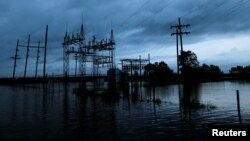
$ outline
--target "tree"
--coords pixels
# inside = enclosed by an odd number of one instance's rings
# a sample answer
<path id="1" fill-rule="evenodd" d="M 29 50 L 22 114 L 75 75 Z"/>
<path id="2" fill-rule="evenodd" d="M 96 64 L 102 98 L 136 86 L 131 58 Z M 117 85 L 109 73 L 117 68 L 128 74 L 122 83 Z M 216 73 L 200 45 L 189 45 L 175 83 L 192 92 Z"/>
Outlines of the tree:
<path id="1" fill-rule="evenodd" d="M 210 65 L 210 66 L 206 64 L 203 64 L 200 68 L 199 73 L 201 76 L 199 77 L 206 78 L 213 78 L 211 77 L 215 78 L 219 78 L 220 75 L 223 74 L 223 73 L 219 67 L 215 65 Z"/>
<path id="2" fill-rule="evenodd" d="M 173 72 L 169 67 L 164 61 L 161 61 L 158 65 L 157 70 L 158 75 L 157 73 L 157 75 L 159 78 L 168 79 L 171 77 L 172 77 L 173 73 Z"/>
<path id="3" fill-rule="evenodd" d="M 244 66 L 246 67 L 240 66 L 232 67 L 229 72 L 230 72 L 231 76 L 232 77 L 236 79 L 250 80 L 250 65 L 248 66 Z"/>
<path id="4" fill-rule="evenodd" d="M 180 63 L 184 69 L 187 68 L 197 68 L 199 67 L 199 63 L 197 57 L 195 53 L 190 51 L 182 51 L 180 57 L 179 55 Z"/>
<path id="5" fill-rule="evenodd" d="M 180 71 L 181 69 L 181 75 L 184 82 L 188 82 L 195 81 L 199 78 L 199 64 L 196 54 L 190 51 L 182 51 L 179 57 L 180 64 L 181 66 Z"/>
<path id="6" fill-rule="evenodd" d="M 240 66 L 236 66 L 238 67 L 232 67 L 229 72 L 232 74 L 236 74 L 239 73 L 237 74 L 242 73 L 244 72 L 244 67 Z"/>
<path id="7" fill-rule="evenodd" d="M 209 73 L 214 74 L 222 74 L 223 73 L 219 67 L 215 65 L 210 65 Z"/>
<path id="8" fill-rule="evenodd" d="M 232 67 L 229 72 L 232 74 L 249 74 L 250 72 L 250 65 L 245 67 L 241 66 Z"/>
<path id="9" fill-rule="evenodd" d="M 158 83 L 163 83 L 170 82 L 168 81 L 172 78 L 173 74 L 173 70 L 171 70 L 167 64 L 163 61 L 162 61 L 159 63 L 157 62 L 154 64 L 149 63 L 149 64 L 145 66 L 144 76 L 146 76 L 151 82 Z"/>

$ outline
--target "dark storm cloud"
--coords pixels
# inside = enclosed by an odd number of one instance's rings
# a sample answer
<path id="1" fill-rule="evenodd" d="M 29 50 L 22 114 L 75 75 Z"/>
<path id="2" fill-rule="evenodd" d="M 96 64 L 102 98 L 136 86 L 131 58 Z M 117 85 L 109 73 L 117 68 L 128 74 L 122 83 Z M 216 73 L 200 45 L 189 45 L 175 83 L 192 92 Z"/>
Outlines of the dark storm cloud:
<path id="1" fill-rule="evenodd" d="M 247 7 L 248 1 L 241 1 L 243 0 L 235 1 L 198 1 L 190 0 L 186 1 L 159 1 L 158 5 L 154 5 L 154 11 L 145 5 L 145 9 L 138 11 L 138 14 L 132 16 L 132 18 L 128 19 L 130 22 L 125 21 L 126 25 L 119 28 L 122 31 L 134 30 L 140 28 L 143 30 L 132 35 L 130 39 L 126 40 L 125 42 L 130 44 L 137 43 L 141 41 L 146 42 L 162 42 L 162 37 L 165 35 L 170 35 L 174 30 L 169 29 L 170 25 L 175 25 L 177 22 L 177 18 L 181 16 L 183 24 L 191 24 L 190 28 L 183 30 L 191 31 L 192 38 L 188 38 L 188 42 L 192 43 L 199 42 L 204 38 L 209 35 L 231 33 L 236 33 L 248 30 L 250 20 L 248 20 Z M 170 38 L 165 39 L 168 43 L 174 39 Z M 176 42 L 172 42 L 173 44 Z"/>
<path id="2" fill-rule="evenodd" d="M 237 32 L 245 31 L 249 29 L 250 20 L 249 20 L 247 12 L 248 11 L 249 1 L 241 0 L 237 0 L 239 1 L 222 1 L 208 2 L 201 5 L 201 8 L 197 9 L 196 12 L 191 13 L 191 15 L 187 15 L 184 19 L 188 19 L 188 21 L 192 26 L 193 33 L 194 35 L 207 34 L 221 34 Z"/>
<path id="3" fill-rule="evenodd" d="M 126 1 L 122 0 L 55 0 L 26 0 L 20 1 L 16 0 L 0 1 L 0 37 L 2 53 L 0 58 L 2 63 L 0 76 L 9 75 L 12 70 L 12 61 L 9 57 L 14 55 L 16 40 L 19 39 L 23 44 L 27 43 L 28 34 L 31 34 L 31 42 L 36 44 L 39 40 L 44 43 L 45 26 L 49 25 L 49 50 L 48 55 L 50 66 L 62 66 L 60 59 L 63 53 L 61 44 L 66 31 L 68 31 L 70 34 L 79 32 L 81 23 L 83 22 L 87 38 L 87 41 L 91 40 L 93 35 L 96 35 L 97 39 L 109 38 L 111 25 L 115 32 L 115 37 L 117 44 L 117 58 L 132 54 L 139 54 L 152 49 L 158 50 L 159 45 L 165 44 L 167 48 L 175 45 L 175 38 L 169 35 L 175 30 L 169 27 L 176 24 L 179 16 L 184 24 L 191 24 L 190 28 L 183 30 L 192 32 L 189 36 L 184 38 L 184 44 L 200 43 L 208 37 L 212 39 L 214 35 L 236 35 L 240 33 L 246 34 L 250 32 L 250 22 L 248 14 L 248 8 L 250 4 L 248 0 L 181 0 L 130 0 Z M 21 54 L 23 59 L 26 54 Z M 20 60 L 19 66 L 22 65 Z"/>

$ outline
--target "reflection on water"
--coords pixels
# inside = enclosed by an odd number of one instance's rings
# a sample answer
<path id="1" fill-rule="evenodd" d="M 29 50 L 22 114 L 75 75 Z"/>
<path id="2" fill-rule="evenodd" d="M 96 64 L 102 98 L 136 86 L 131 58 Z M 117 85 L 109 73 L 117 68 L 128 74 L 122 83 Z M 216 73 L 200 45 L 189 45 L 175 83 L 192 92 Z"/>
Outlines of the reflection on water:
<path id="1" fill-rule="evenodd" d="M 241 116 L 242 124 L 250 124 L 250 97 L 248 93 L 250 89 L 250 83 L 234 82 L 229 82 L 207 83 L 188 85 L 174 85 L 155 87 L 150 87 L 145 83 L 138 82 L 115 89 L 104 89 L 105 87 L 100 87 L 93 90 L 88 84 L 80 84 L 76 83 L 64 84 L 58 83 L 47 85 L 5 86 L 0 86 L 1 93 L 0 96 L 0 140 L 163 140 L 170 139 L 179 140 L 202 140 L 207 136 L 207 124 L 239 124 L 239 119 L 237 110 L 236 89 L 240 91 Z"/>

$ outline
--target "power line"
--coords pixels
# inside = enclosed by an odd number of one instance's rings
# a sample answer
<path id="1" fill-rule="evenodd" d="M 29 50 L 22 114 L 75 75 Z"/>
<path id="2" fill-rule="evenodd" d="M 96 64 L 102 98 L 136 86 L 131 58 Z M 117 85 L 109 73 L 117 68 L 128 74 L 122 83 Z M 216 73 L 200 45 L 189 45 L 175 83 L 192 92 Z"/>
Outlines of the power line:
<path id="1" fill-rule="evenodd" d="M 133 27 L 137 27 L 144 23 L 148 20 L 150 19 L 161 12 L 168 7 L 169 7 L 172 1 L 173 0 L 169 0 L 167 4 L 167 6 L 165 6 L 157 10 L 151 15 L 142 21 L 138 24 Z"/>
<path id="2" fill-rule="evenodd" d="M 162 9 L 163 10 L 168 7 L 169 7 L 171 3 L 173 0 L 169 0 L 167 4 L 167 6 L 162 7 L 158 9 L 151 15 L 136 25 L 133 27 L 135 28 L 146 22 L 146 21 L 150 19 L 154 16 L 160 13 L 161 11 L 162 13 Z M 145 38 L 142 42 L 146 40 Z M 164 39 L 163 38 L 163 40 L 164 40 Z"/>
<path id="3" fill-rule="evenodd" d="M 133 27 L 135 28 L 146 22 L 146 21 L 150 19 L 161 12 L 165 9 L 170 6 L 171 2 L 173 2 L 173 0 L 169 0 L 167 3 L 167 6 L 162 7 L 156 10 L 155 10 L 153 14 L 147 17 L 136 25 L 134 26 Z M 132 27 L 133 26 L 129 25 L 131 26 L 127 25 L 127 29 L 128 27 Z M 142 39 L 144 40 L 140 42 L 142 42 L 147 39 Z M 164 39 L 165 38 L 162 38 L 162 42 Z M 164 46 L 163 44 L 161 47 Z"/>
<path id="4" fill-rule="evenodd" d="M 146 21 L 150 19 L 157 14 L 161 12 L 163 11 L 161 10 L 163 10 L 168 7 L 169 7 L 169 4 L 172 3 L 170 2 L 174 0 L 170 0 L 166 3 L 167 5 L 168 6 L 164 6 L 154 11 L 153 14 L 152 14 L 149 16 L 140 21 L 139 23 L 133 26 L 134 25 L 130 25 L 134 23 L 133 21 L 130 21 L 131 24 L 126 24 L 128 25 L 122 27 L 126 28 L 133 27 L 135 28 L 146 22 Z"/>
<path id="5" fill-rule="evenodd" d="M 138 12 L 150 2 L 150 0 L 148 0 L 145 2 L 136 10 L 130 15 L 122 22 L 120 23 L 122 24 L 118 25 L 118 27 L 122 26 L 126 23 L 127 23 L 129 19 L 133 18 Z"/>
<path id="6" fill-rule="evenodd" d="M 196 24 L 196 25 L 201 23 L 205 21 L 204 20 L 208 19 L 208 16 L 212 15 L 215 11 L 221 7 L 227 3 L 225 2 L 229 2 L 226 0 L 222 2 L 215 6 L 216 7 L 212 10 L 214 11 L 209 12 L 199 20 L 197 18 L 197 22 L 192 24 Z"/>
<path id="7" fill-rule="evenodd" d="M 179 17 L 183 18 L 186 17 L 186 16 L 191 14 L 195 12 L 197 11 L 195 10 L 203 9 L 206 5 L 207 7 L 207 4 L 203 2 L 203 3 L 198 6 L 197 6 L 194 8 L 190 10 L 185 14 Z M 174 22 L 173 21 L 173 23 L 174 23 Z"/>
<path id="8" fill-rule="evenodd" d="M 175 35 L 176 37 L 176 43 L 177 59 L 177 74 L 179 74 L 180 66 L 181 65 L 182 65 L 180 61 L 179 60 L 179 47 L 178 49 L 179 43 L 178 45 L 179 41 L 180 38 L 181 52 L 182 55 L 183 51 L 183 47 L 182 36 L 183 34 L 187 35 L 191 33 L 189 32 L 183 32 L 182 29 L 184 27 L 188 28 L 189 26 L 190 28 L 190 24 L 184 24 L 186 25 L 181 24 L 181 21 L 179 17 L 178 19 L 178 23 L 179 24 L 170 26 L 171 29 L 174 28 L 176 29 L 176 32 L 174 32 L 170 35 L 172 36 Z M 179 35 L 179 38 L 178 37 Z"/>
<path id="9" fill-rule="evenodd" d="M 245 0 L 242 0 L 240 1 L 235 5 L 231 7 L 227 10 L 228 12 L 216 17 L 214 21 L 217 22 L 220 20 L 218 19 L 225 18 L 234 12 L 236 12 L 239 8 L 243 6 L 249 2 L 250 2 L 249 0 L 243 1 Z"/>
<path id="10" fill-rule="evenodd" d="M 190 28 L 190 24 L 188 24 L 182 25 L 181 22 L 180 18 L 178 18 L 178 23 L 179 24 L 170 26 L 171 29 L 174 28 L 178 29 L 176 31 L 176 32 L 171 34 L 173 37 L 173 35 L 180 36 L 180 42 L 181 48 L 181 52 L 183 52 L 183 48 L 182 37 L 183 34 L 187 35 L 191 33 L 189 32 L 183 32 L 182 29 L 184 27 L 188 28 L 189 26 Z"/>

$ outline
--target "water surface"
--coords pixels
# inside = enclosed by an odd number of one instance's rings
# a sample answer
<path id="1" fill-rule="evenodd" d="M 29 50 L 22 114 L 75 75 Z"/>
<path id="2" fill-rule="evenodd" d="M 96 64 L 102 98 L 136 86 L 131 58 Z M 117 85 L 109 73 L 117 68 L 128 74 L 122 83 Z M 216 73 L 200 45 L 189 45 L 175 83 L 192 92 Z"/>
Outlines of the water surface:
<path id="1" fill-rule="evenodd" d="M 162 86 L 153 88 L 139 83 L 128 88 L 117 90 L 121 97 L 118 99 L 104 97 L 99 95 L 95 96 L 86 96 L 85 92 L 81 91 L 76 94 L 76 89 L 80 87 L 79 83 L 63 84 L 59 83 L 51 84 L 47 86 L 39 85 L 0 86 L 0 140 L 61 140 L 157 140 L 204 140 L 207 135 L 207 125 L 212 124 L 246 124 L 250 124 L 250 83 L 246 82 L 227 82 L 222 82 L 204 83 L 192 85 L 176 85 Z M 241 121 L 240 121 L 237 109 L 236 90 L 240 90 Z M 102 93 L 100 90 L 95 93 Z"/>

